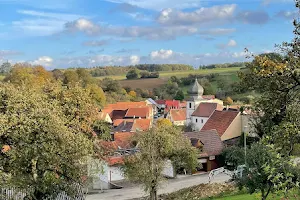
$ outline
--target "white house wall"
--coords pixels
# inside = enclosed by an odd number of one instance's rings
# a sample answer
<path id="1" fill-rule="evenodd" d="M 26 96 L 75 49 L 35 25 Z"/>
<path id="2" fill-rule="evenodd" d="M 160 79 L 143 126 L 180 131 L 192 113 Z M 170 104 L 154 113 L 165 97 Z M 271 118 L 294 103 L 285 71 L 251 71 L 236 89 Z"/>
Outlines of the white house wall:
<path id="1" fill-rule="evenodd" d="M 200 131 L 208 120 L 209 118 L 204 117 L 200 117 L 192 116 L 192 122 L 193 120 L 194 127 L 196 131 Z M 202 122 L 203 119 L 203 124 Z"/>

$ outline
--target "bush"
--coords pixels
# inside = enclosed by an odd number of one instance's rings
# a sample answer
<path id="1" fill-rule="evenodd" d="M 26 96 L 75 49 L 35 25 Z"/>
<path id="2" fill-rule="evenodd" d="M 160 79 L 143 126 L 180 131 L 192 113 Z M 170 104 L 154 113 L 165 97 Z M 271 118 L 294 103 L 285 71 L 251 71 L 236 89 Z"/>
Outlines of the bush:
<path id="1" fill-rule="evenodd" d="M 129 71 L 126 76 L 127 79 L 135 79 L 139 78 L 139 71 L 137 69 L 133 69 Z"/>

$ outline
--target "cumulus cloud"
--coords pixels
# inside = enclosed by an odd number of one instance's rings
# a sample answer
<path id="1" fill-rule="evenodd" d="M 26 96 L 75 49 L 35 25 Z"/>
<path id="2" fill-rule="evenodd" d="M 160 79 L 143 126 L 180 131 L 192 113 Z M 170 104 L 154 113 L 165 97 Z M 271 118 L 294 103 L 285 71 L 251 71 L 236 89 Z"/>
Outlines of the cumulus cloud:
<path id="1" fill-rule="evenodd" d="M 134 38 L 141 38 L 151 40 L 163 40 L 174 39 L 178 36 L 195 34 L 198 30 L 197 28 L 188 26 L 165 27 L 157 26 L 127 26 L 129 27 L 121 26 L 105 26 L 101 27 L 89 20 L 85 19 L 81 19 L 70 22 L 65 25 L 66 31 L 77 32 L 83 32 L 89 35 L 105 35 L 121 37 Z"/>
<path id="2" fill-rule="evenodd" d="M 223 49 L 230 47 L 234 47 L 237 46 L 237 42 L 235 40 L 231 39 L 227 42 L 229 43 L 224 44 L 220 44 L 216 45 L 218 47 L 216 48 Z"/>
<path id="3" fill-rule="evenodd" d="M 109 41 L 107 40 L 99 40 L 97 41 L 88 41 L 83 43 L 84 46 L 96 47 L 103 46 L 109 44 Z"/>
<path id="4" fill-rule="evenodd" d="M 32 61 L 31 64 L 36 65 L 41 65 L 47 67 L 52 65 L 53 61 L 53 59 L 51 57 L 47 56 L 43 56 L 41 57 L 40 57 L 36 60 Z"/>
<path id="5" fill-rule="evenodd" d="M 236 16 L 237 20 L 238 20 L 244 23 L 249 24 L 263 24 L 267 23 L 270 19 L 270 18 L 267 12 L 263 11 L 245 11 L 238 13 L 238 15 Z"/>
<path id="6" fill-rule="evenodd" d="M 173 51 L 171 50 L 166 50 L 162 49 L 157 51 L 152 51 L 150 54 L 151 59 L 155 60 L 156 59 L 167 59 L 169 58 L 173 55 Z"/>
<path id="7" fill-rule="evenodd" d="M 139 64 L 140 60 L 140 57 L 136 55 L 132 55 L 131 57 L 130 55 L 130 61 L 132 65 L 134 65 Z"/>
<path id="8" fill-rule="evenodd" d="M 175 25 L 200 24 L 204 24 L 212 22 L 217 23 L 215 22 L 220 22 L 227 21 L 233 18 L 235 10 L 236 10 L 236 5 L 234 4 L 230 4 L 232 5 L 227 5 L 215 6 L 207 8 L 203 7 L 192 12 L 186 12 L 170 8 L 162 10 L 157 20 L 160 23 L 166 25 Z"/>
<path id="9" fill-rule="evenodd" d="M 100 26 L 87 19 L 82 18 L 71 22 L 66 23 L 65 26 L 66 30 L 73 32 L 74 32 L 78 31 L 83 32 L 90 35 L 99 34 L 100 30 Z"/>

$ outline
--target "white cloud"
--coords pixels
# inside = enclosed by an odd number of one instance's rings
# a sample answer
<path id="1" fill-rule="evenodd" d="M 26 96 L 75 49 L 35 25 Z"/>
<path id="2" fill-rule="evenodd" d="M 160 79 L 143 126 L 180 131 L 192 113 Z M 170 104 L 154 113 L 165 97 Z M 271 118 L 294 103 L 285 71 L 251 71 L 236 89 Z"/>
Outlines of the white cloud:
<path id="1" fill-rule="evenodd" d="M 47 67 L 51 66 L 53 63 L 53 59 L 51 57 L 47 56 L 43 56 L 41 57 L 40 57 L 36 60 L 32 61 L 31 64 L 36 65 L 41 65 Z"/>
<path id="2" fill-rule="evenodd" d="M 132 38 L 141 38 L 151 40 L 162 40 L 175 39 L 177 36 L 190 35 L 197 33 L 198 29 L 194 27 L 188 26 L 165 27 L 157 26 L 127 26 L 129 27 L 121 26 L 101 26 L 92 22 L 92 21 L 85 19 L 81 19 L 66 23 L 65 27 L 67 32 L 83 32 L 89 35 L 105 35 L 121 37 Z"/>
<path id="3" fill-rule="evenodd" d="M 76 20 L 72 22 L 69 22 L 65 24 L 65 28 L 70 31 L 80 31 L 90 35 L 95 34 L 99 34 L 100 30 L 100 26 L 95 24 L 91 21 L 83 18 Z"/>
<path id="4" fill-rule="evenodd" d="M 130 55 L 130 61 L 132 65 L 134 65 L 139 64 L 140 60 L 140 57 L 136 55 L 132 55 L 131 57 Z"/>
<path id="5" fill-rule="evenodd" d="M 270 19 L 270 18 L 267 12 L 265 11 L 243 11 L 239 13 L 238 13 L 236 17 L 237 20 L 247 24 L 263 24 L 267 23 Z"/>
<path id="6" fill-rule="evenodd" d="M 173 55 L 173 51 L 171 50 L 166 50 L 162 49 L 157 51 L 152 51 L 150 54 L 151 59 L 155 60 L 156 59 L 167 59 L 169 58 Z"/>
<path id="7" fill-rule="evenodd" d="M 294 19 L 298 17 L 299 15 L 299 11 L 281 11 L 277 13 L 276 16 L 279 17 L 287 19 Z"/>
<path id="8" fill-rule="evenodd" d="M 232 39 L 230 40 L 229 41 L 227 44 L 228 47 L 232 47 L 237 46 L 237 44 L 235 40 Z"/>
<path id="9" fill-rule="evenodd" d="M 264 5 L 268 5 L 272 3 L 291 3 L 295 1 L 293 0 L 262 0 L 262 4 Z"/>
<path id="10" fill-rule="evenodd" d="M 169 25 L 177 25 L 198 24 L 205 24 L 213 22 L 215 22 L 213 23 L 227 21 L 233 18 L 237 6 L 234 4 L 230 4 L 232 5 L 224 5 L 216 6 L 205 8 L 203 7 L 192 12 L 185 12 L 178 10 L 177 10 L 170 8 L 162 10 L 158 19 L 157 19 L 159 23 Z"/>

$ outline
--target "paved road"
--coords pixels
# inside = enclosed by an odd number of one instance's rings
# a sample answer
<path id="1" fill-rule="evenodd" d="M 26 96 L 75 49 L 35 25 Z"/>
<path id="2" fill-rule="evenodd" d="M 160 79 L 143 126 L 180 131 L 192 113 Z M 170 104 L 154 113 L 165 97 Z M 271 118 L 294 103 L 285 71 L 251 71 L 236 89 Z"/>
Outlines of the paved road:
<path id="1" fill-rule="evenodd" d="M 180 177 L 176 179 L 170 180 L 169 180 L 162 184 L 163 186 L 159 189 L 158 193 L 161 194 L 171 193 L 179 190 L 185 188 L 197 185 L 204 183 L 208 183 L 208 174 L 201 174 L 203 175 L 199 175 Z M 126 200 L 143 197 L 145 194 L 141 188 L 137 187 L 130 187 L 132 188 L 127 188 L 112 190 L 106 190 L 102 193 L 98 194 L 90 195 L 87 196 L 86 200 Z M 231 178 L 227 175 L 223 174 L 218 174 L 220 175 L 216 175 L 213 179 L 212 182 L 224 182 L 230 179 Z"/>

